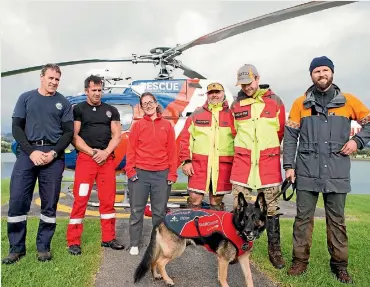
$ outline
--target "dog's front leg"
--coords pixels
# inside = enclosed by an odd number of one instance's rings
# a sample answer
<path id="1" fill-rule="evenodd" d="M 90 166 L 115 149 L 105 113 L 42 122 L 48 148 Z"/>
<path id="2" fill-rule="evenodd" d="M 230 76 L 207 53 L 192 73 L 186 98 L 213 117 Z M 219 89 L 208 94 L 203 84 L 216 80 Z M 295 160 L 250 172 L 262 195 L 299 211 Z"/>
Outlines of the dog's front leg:
<path id="1" fill-rule="evenodd" d="M 221 287 L 229 287 L 228 283 L 227 282 L 227 275 L 229 262 L 223 257 L 222 256 L 218 256 L 218 279 L 221 285 Z"/>
<path id="2" fill-rule="evenodd" d="M 151 268 L 152 274 L 155 280 L 161 280 L 162 278 L 161 274 L 158 273 L 157 268 L 157 263 L 155 262 L 154 264 L 153 262 Z"/>
<path id="3" fill-rule="evenodd" d="M 165 267 L 166 265 L 170 260 L 170 259 L 165 257 L 162 257 L 157 261 L 157 265 L 160 273 L 167 286 L 174 286 L 174 282 L 173 281 L 169 276 L 166 271 Z"/>
<path id="4" fill-rule="evenodd" d="M 249 258 L 250 254 L 251 253 L 247 252 L 238 258 L 245 278 L 246 284 L 247 287 L 252 287 L 254 286 L 253 283 L 252 275 L 250 267 L 250 263 Z"/>

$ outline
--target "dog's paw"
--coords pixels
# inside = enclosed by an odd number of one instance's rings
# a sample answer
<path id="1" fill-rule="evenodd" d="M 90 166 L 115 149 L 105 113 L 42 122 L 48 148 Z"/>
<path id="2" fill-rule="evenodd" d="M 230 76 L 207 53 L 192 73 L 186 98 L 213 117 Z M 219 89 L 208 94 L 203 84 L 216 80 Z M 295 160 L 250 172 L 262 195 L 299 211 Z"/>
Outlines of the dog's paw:
<path id="1" fill-rule="evenodd" d="M 171 287 L 175 286 L 174 282 L 172 280 L 168 281 L 170 280 L 166 281 L 166 285 L 167 287 Z"/>
<path id="2" fill-rule="evenodd" d="M 153 279 L 158 280 L 162 280 L 162 276 L 161 275 L 157 275 L 153 277 L 155 278 Z"/>

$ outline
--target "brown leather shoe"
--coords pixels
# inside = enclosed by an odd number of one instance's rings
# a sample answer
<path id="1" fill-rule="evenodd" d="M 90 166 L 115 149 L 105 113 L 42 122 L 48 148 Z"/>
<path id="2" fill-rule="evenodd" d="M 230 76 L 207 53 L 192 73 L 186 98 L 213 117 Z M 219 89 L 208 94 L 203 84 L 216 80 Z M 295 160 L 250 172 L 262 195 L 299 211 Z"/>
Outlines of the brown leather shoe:
<path id="1" fill-rule="evenodd" d="M 338 269 L 332 269 L 332 272 L 340 282 L 348 284 L 352 284 L 353 282 L 353 281 L 351 277 L 347 271 L 346 269 L 342 269 L 336 270 Z"/>
<path id="2" fill-rule="evenodd" d="M 290 268 L 287 272 L 288 275 L 293 276 L 298 276 L 306 272 L 308 263 L 297 262 L 293 262 L 292 266 Z"/>
<path id="3" fill-rule="evenodd" d="M 47 251 L 42 251 L 44 252 L 38 251 L 38 260 L 43 262 L 48 261 L 52 260 L 51 259 L 51 253 Z"/>
<path id="4" fill-rule="evenodd" d="M 25 252 L 21 252 L 19 253 L 9 253 L 9 255 L 5 258 L 2 260 L 2 264 L 12 264 L 18 261 L 24 256 L 25 256 Z"/>

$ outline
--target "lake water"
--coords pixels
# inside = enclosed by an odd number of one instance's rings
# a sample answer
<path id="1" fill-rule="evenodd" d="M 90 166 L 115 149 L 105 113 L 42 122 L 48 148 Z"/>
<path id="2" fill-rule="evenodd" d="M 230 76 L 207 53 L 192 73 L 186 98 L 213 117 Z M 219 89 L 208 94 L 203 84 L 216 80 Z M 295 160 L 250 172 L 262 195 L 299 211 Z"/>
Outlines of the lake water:
<path id="1" fill-rule="evenodd" d="M 357 194 L 370 194 L 370 161 L 354 161 L 354 159 L 351 163 L 351 178 L 352 192 L 350 193 Z M 1 153 L 1 179 L 10 178 L 14 164 L 15 160 L 15 155 L 11 153 Z M 187 182 L 187 178 L 179 168 L 178 173 L 179 177 L 177 182 Z M 74 171 L 64 171 L 64 177 L 68 177 L 70 178 L 74 176 Z"/>

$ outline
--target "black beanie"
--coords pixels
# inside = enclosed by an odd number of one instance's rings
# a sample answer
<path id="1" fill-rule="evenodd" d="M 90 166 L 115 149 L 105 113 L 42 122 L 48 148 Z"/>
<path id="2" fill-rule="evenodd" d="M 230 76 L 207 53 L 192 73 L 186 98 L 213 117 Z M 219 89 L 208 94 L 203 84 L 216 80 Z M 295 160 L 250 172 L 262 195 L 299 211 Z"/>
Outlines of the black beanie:
<path id="1" fill-rule="evenodd" d="M 316 68 L 321 66 L 325 66 L 329 67 L 332 71 L 334 74 L 334 65 L 332 61 L 328 58 L 325 56 L 320 56 L 322 57 L 317 57 L 312 60 L 309 69 L 311 75 L 312 73 L 312 71 Z"/>

